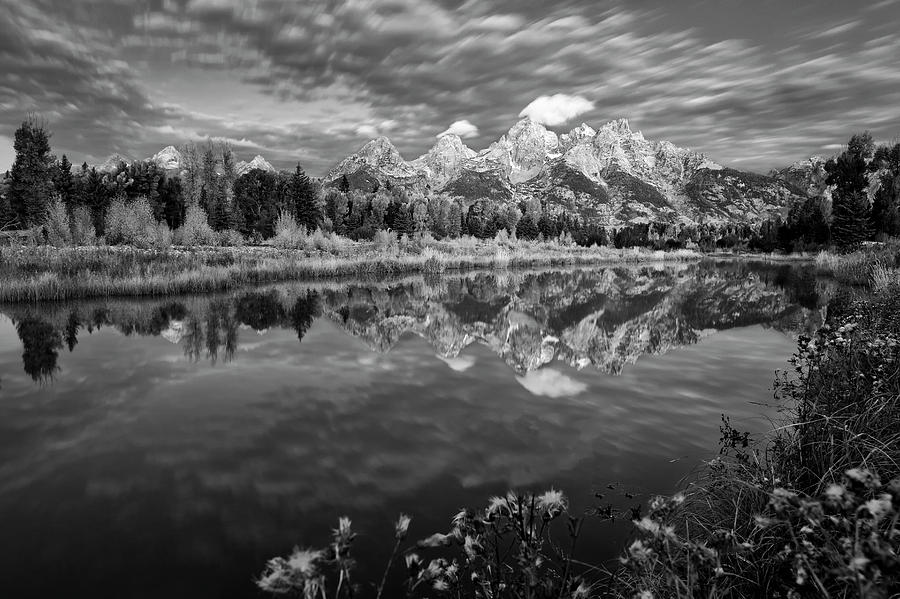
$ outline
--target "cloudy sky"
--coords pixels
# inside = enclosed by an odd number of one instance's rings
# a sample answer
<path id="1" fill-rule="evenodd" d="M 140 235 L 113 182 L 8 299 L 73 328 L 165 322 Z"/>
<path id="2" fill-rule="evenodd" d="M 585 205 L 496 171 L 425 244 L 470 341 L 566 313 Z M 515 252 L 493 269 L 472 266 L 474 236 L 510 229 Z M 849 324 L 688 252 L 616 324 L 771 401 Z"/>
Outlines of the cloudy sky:
<path id="1" fill-rule="evenodd" d="M 98 162 L 115 151 L 131 158 L 147 157 L 166 145 L 207 137 L 229 139 L 242 159 L 260 153 L 281 168 L 299 162 L 317 176 L 375 135 L 388 135 L 408 160 L 427 150 L 442 131 L 458 132 L 475 149 L 484 148 L 524 114 L 562 132 L 584 122 L 594 125 L 625 116 L 650 139 L 667 139 L 737 167 L 762 171 L 814 153 L 829 154 L 855 130 L 870 129 L 882 142 L 900 137 L 900 0 L 861 1 L 683 0 L 613 2 L 587 0 L 0 0 L 0 170 L 12 163 L 11 135 L 28 111 L 37 111 L 51 124 L 54 151 L 76 161 Z"/>

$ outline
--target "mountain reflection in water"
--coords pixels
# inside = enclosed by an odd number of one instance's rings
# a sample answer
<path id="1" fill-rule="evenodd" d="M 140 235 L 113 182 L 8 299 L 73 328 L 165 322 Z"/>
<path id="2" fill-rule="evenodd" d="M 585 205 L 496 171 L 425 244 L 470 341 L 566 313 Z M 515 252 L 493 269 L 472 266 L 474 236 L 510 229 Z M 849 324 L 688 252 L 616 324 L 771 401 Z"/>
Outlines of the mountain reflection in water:
<path id="1" fill-rule="evenodd" d="M 797 333 L 817 327 L 831 291 L 807 269 L 799 266 L 727 263 L 531 272 L 486 272 L 370 282 L 274 285 L 209 296 L 103 300 L 0 307 L 0 597 L 257 597 L 252 581 L 268 557 L 324 542 L 340 515 L 349 515 L 359 531 L 357 580 L 377 580 L 392 539 L 392 521 L 400 511 L 413 515 L 412 539 L 447 530 L 447 520 L 463 506 L 476 507 L 508 489 L 564 489 L 576 514 L 603 502 L 626 514 L 654 493 L 674 492 L 682 477 L 715 453 L 721 413 L 743 430 L 763 430 L 775 369 L 786 367 Z M 616 557 L 627 542 L 631 524 L 621 520 L 588 524 L 579 543 L 579 558 L 592 564 Z"/>
<path id="2" fill-rule="evenodd" d="M 825 301 L 820 284 L 808 268 L 787 264 L 738 263 L 727 266 L 685 265 L 536 272 L 485 272 L 437 277 L 415 277 L 391 281 L 278 286 L 240 291 L 228 295 L 154 300 L 112 300 L 2 308 L 12 320 L 24 347 L 23 369 L 37 382 L 53 379 L 60 350 L 76 351 L 80 336 L 110 326 L 125 335 L 158 336 L 182 346 L 187 359 L 231 362 L 251 331 L 261 335 L 274 328 L 294 329 L 300 342 L 316 318 L 327 318 L 377 352 L 389 352 L 407 332 L 426 339 L 439 358 L 454 368 L 464 368 L 467 359 L 460 354 L 470 345 L 480 343 L 502 358 L 517 373 L 523 376 L 557 359 L 576 368 L 592 367 L 616 375 L 643 355 L 657 355 L 695 342 L 716 331 L 759 324 L 789 333 L 814 330 L 820 322 Z"/>

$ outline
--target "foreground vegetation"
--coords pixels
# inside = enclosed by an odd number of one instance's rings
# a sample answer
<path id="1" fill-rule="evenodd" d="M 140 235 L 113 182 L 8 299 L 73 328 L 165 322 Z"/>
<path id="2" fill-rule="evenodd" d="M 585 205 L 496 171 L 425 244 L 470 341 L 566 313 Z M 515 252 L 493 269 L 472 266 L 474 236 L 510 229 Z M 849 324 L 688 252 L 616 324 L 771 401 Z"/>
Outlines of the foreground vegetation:
<path id="1" fill-rule="evenodd" d="M 589 248 L 545 242 L 512 240 L 501 237 L 490 241 L 464 238 L 449 241 L 437 241 L 427 235 L 398 239 L 390 234 L 373 243 L 358 242 L 320 233 L 310 236 L 301 231 L 290 243 L 282 246 L 232 247 L 177 247 L 158 250 L 119 246 L 58 248 L 47 246 L 0 248 L 0 301 L 38 301 L 111 296 L 162 295 L 219 291 L 255 283 L 343 276 L 385 275 L 412 272 L 439 273 L 444 271 L 477 268 L 525 267 L 698 259 L 700 255 L 692 251 L 667 252 Z"/>
<path id="2" fill-rule="evenodd" d="M 768 434 L 758 440 L 733 428 L 723 416 L 720 456 L 704 465 L 675 497 L 656 497 L 642 510 L 633 510 L 634 538 L 615 569 L 593 566 L 577 560 L 577 537 L 591 518 L 616 518 L 614 511 L 595 510 L 590 514 L 570 514 L 565 496 L 553 489 L 542 494 L 514 493 L 490 499 L 486 508 L 464 509 L 451 519 L 449 531 L 436 533 L 403 550 L 411 519 L 402 514 L 395 525 L 395 539 L 384 543 L 386 552 L 393 546 L 381 583 L 361 584 L 353 578 L 353 531 L 348 519 L 341 520 L 330 544 L 321 549 L 299 549 L 269 561 L 257 582 L 261 590 L 307 597 L 384 596 L 389 573 L 404 571 L 402 587 L 390 589 L 387 595 L 478 597 L 640 597 L 785 597 L 893 597 L 900 593 L 900 315 L 900 276 L 893 262 L 865 251 L 841 257 L 822 256 L 820 267 L 843 279 L 845 264 L 872 263 L 864 287 L 850 288 L 830 304 L 827 322 L 813 337 L 800 337 L 792 371 L 778 376 L 775 393 L 782 415 Z"/>

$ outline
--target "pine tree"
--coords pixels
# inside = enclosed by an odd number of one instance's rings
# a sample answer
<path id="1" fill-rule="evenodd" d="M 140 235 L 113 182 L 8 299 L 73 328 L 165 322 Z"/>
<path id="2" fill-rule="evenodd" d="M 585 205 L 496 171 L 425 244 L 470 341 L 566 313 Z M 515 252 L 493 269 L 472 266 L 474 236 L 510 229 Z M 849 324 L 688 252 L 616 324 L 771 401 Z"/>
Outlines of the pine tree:
<path id="1" fill-rule="evenodd" d="M 341 178 L 338 189 L 345 194 L 350 192 L 350 184 L 348 178 L 345 173 Z"/>
<path id="2" fill-rule="evenodd" d="M 867 196 L 868 178 L 874 153 L 874 143 L 870 134 L 866 133 L 853 135 L 848 144 L 847 149 L 835 159 L 829 160 L 824 167 L 828 175 L 826 183 L 834 186 L 832 216 L 832 239 L 838 246 L 850 246 L 870 238 L 873 233 L 871 219 L 871 206 Z"/>
<path id="3" fill-rule="evenodd" d="M 289 187 L 290 200 L 293 205 L 293 210 L 298 224 L 305 227 L 309 231 L 315 230 L 321 222 L 322 217 L 315 186 L 298 163 L 294 172 L 291 176 Z"/>
<path id="4" fill-rule="evenodd" d="M 530 212 L 526 212 L 519 221 L 516 229 L 517 237 L 521 239 L 531 240 L 537 238 L 540 232 L 537 225 L 534 221 Z"/>
<path id="5" fill-rule="evenodd" d="M 399 236 L 404 234 L 411 235 L 414 231 L 414 225 L 408 205 L 400 205 L 395 216 L 393 228 Z"/>
<path id="6" fill-rule="evenodd" d="M 64 153 L 62 158 L 54 164 L 53 175 L 54 190 L 58 194 L 69 210 L 73 209 L 73 199 L 72 194 L 74 181 L 72 171 L 72 165 Z"/>
<path id="7" fill-rule="evenodd" d="M 38 121 L 36 117 L 30 116 L 15 133 L 14 146 L 16 157 L 10 175 L 9 199 L 10 207 L 16 218 L 18 226 L 25 228 L 34 226 L 42 222 L 53 191 L 49 136 L 43 123 Z"/>
<path id="8" fill-rule="evenodd" d="M 839 246 L 853 246 L 869 239 L 873 233 L 871 218 L 871 207 L 865 192 L 855 192 L 849 195 L 835 196 L 832 215 L 832 237 Z"/>

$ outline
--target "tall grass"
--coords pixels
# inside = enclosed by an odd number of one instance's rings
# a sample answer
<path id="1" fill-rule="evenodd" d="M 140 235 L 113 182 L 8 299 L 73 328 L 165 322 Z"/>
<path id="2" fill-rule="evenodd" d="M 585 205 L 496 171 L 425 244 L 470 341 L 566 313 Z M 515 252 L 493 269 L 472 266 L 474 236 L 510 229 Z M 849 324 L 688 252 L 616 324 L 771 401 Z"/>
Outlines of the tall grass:
<path id="1" fill-rule="evenodd" d="M 312 279 L 351 275 L 381 275 L 417 272 L 439 273 L 452 270 L 505 267 L 531 267 L 670 260 L 692 260 L 701 257 L 693 252 L 657 252 L 603 248 L 562 247 L 544 242 L 518 242 L 512 247 L 499 249 L 493 242 L 465 242 L 473 248 L 460 251 L 453 242 L 419 239 L 378 249 L 375 244 L 354 242 L 317 231 L 306 237 L 305 250 L 266 247 L 166 249 L 138 249 L 126 246 L 90 248 L 57 248 L 47 247 L 3 249 L 0 255 L 0 301 L 38 301 L 104 296 L 161 295 L 225 290 L 246 284 L 308 278 Z M 176 236 L 194 235 L 198 227 L 188 222 Z"/>
<path id="2" fill-rule="evenodd" d="M 900 592 L 900 317 L 900 289 L 889 284 L 866 296 L 848 295 L 830 305 L 828 320 L 814 338 L 800 337 L 793 372 L 778 378 L 775 391 L 784 414 L 771 433 L 755 444 L 725 422 L 722 428 L 723 455 L 700 470 L 683 495 L 654 501 L 647 516 L 636 523 L 639 536 L 624 559 L 626 568 L 620 580 L 622 592 L 645 592 L 657 596 L 733 597 L 764 596 L 805 597 L 891 597 Z"/>

